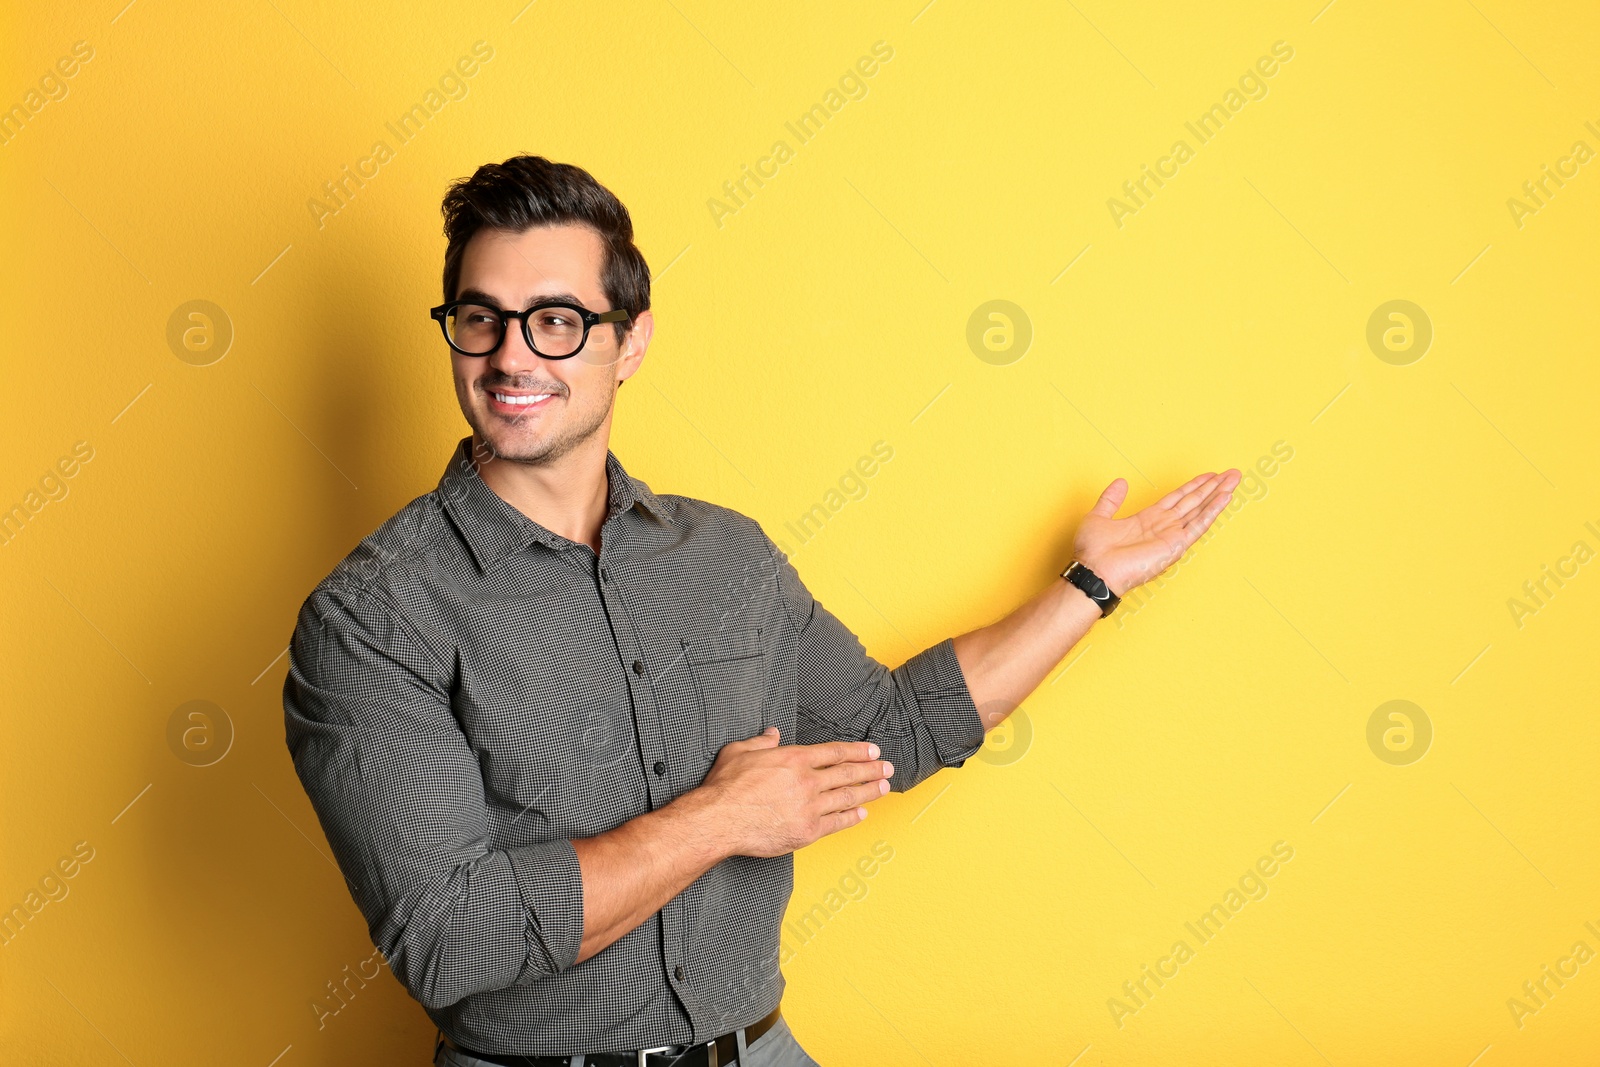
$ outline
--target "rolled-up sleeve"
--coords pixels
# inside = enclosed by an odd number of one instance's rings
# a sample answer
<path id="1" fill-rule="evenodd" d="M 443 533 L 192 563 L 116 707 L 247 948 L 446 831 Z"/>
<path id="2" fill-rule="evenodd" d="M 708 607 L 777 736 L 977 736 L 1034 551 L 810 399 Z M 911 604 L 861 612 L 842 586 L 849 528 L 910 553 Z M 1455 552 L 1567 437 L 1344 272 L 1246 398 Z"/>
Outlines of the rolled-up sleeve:
<path id="1" fill-rule="evenodd" d="M 475 993 L 536 981 L 575 965 L 583 927 L 582 882 L 571 840 L 542 841 L 508 849 L 491 848 L 483 779 L 475 754 L 452 712 L 446 671 L 395 605 L 378 588 L 323 586 L 306 599 L 297 619 L 283 694 L 287 744 L 293 763 L 375 944 L 411 995 L 428 1008 L 442 1008 Z"/>
<path id="2" fill-rule="evenodd" d="M 984 742 L 984 729 L 949 637 L 918 653 L 893 670 L 868 655 L 860 639 L 809 592 L 785 554 L 766 537 L 786 611 L 799 633 L 797 744 L 809 744 L 840 740 L 871 740 L 895 768 L 890 790 L 903 793 L 944 767 L 960 767 Z"/>

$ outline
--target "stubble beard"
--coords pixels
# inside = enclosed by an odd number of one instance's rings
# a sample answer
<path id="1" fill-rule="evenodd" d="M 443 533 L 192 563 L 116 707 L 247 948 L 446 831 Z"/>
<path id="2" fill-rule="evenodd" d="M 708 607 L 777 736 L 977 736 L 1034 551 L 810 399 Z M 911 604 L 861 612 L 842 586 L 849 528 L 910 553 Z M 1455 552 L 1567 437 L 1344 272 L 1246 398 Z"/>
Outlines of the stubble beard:
<path id="1" fill-rule="evenodd" d="M 616 391 L 614 386 L 606 404 L 598 406 L 591 412 L 567 410 L 568 424 L 558 427 L 552 437 L 525 433 L 525 419 L 505 419 L 489 411 L 475 409 L 470 423 L 477 439 L 480 461 L 497 460 L 530 465 L 548 464 L 558 460 L 599 432 L 614 404 Z M 558 399 L 563 403 L 570 403 L 571 392 L 565 392 Z"/>

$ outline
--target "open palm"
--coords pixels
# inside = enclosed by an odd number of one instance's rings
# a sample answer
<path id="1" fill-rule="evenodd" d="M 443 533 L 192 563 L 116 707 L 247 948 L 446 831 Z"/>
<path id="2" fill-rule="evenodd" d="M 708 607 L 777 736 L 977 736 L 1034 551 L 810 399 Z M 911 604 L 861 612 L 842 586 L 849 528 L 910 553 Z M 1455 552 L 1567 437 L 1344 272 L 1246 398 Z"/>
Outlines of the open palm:
<path id="1" fill-rule="evenodd" d="M 1118 597 L 1159 575 L 1182 556 L 1183 552 L 1203 534 L 1227 504 L 1242 474 L 1232 467 L 1220 474 L 1208 472 L 1197 476 L 1139 512 L 1121 519 L 1114 517 L 1126 498 L 1129 483 L 1119 476 L 1104 491 L 1079 527 L 1074 540 L 1074 555 L 1104 580 Z"/>

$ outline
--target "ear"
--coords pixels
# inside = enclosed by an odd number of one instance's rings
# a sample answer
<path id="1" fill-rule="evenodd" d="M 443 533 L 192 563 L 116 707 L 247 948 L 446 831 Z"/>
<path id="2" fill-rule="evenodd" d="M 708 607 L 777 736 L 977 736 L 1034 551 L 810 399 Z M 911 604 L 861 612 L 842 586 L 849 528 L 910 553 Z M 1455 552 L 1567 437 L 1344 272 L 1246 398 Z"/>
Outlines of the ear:
<path id="1" fill-rule="evenodd" d="M 653 334 L 653 313 L 646 309 L 635 316 L 628 331 L 624 336 L 623 350 L 616 364 L 618 388 L 639 369 Z"/>

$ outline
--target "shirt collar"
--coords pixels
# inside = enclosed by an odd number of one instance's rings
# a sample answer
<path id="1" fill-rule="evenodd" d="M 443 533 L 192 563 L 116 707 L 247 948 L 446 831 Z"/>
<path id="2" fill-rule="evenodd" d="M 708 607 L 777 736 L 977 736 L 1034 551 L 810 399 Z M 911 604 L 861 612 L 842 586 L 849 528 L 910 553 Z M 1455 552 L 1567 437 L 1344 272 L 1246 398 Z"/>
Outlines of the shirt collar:
<path id="1" fill-rule="evenodd" d="M 480 568 L 485 568 L 503 557 L 539 542 L 559 551 L 572 548 L 579 544 L 533 521 L 502 498 L 481 479 L 472 456 L 472 435 L 467 436 L 457 443 L 436 490 L 443 505 L 462 532 Z M 645 483 L 629 476 L 618 458 L 608 448 L 606 456 L 608 487 L 607 520 L 640 505 L 664 521 L 669 517 L 666 505 Z"/>

